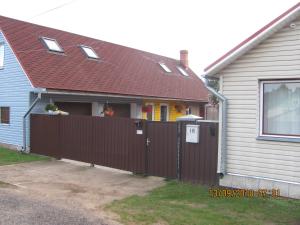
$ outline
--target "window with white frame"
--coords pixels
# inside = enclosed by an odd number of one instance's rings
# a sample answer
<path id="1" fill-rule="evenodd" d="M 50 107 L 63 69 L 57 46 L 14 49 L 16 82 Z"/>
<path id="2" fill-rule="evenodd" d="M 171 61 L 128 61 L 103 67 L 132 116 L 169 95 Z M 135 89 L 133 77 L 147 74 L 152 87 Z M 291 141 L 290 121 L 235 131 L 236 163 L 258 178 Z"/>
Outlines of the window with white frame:
<path id="1" fill-rule="evenodd" d="M 45 44 L 50 51 L 58 52 L 62 52 L 60 53 L 64 52 L 62 48 L 55 39 L 54 39 L 43 37 L 42 39 Z"/>
<path id="2" fill-rule="evenodd" d="M 177 68 L 180 72 L 181 74 L 185 76 L 189 76 L 186 70 L 180 66 L 177 66 Z"/>
<path id="3" fill-rule="evenodd" d="M 5 51 L 4 53 L 5 50 L 4 43 L 0 43 L 0 68 L 1 70 L 4 66 L 4 55 Z"/>
<path id="4" fill-rule="evenodd" d="M 275 81 L 261 81 L 261 122 L 260 135 L 277 136 L 300 137 L 300 80 L 279 80 Z"/>
<path id="5" fill-rule="evenodd" d="M 163 62 L 159 62 L 159 64 L 164 71 L 168 73 L 171 73 L 172 72 L 170 68 L 164 63 Z"/>
<path id="6" fill-rule="evenodd" d="M 90 47 L 82 45 L 80 46 L 88 58 L 98 59 L 99 58 L 95 51 Z"/>

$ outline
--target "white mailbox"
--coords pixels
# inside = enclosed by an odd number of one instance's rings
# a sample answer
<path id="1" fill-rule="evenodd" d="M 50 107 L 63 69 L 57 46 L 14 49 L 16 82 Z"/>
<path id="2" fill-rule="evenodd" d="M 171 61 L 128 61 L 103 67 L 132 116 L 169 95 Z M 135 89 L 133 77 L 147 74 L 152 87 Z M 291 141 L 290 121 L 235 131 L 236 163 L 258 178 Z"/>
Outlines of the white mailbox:
<path id="1" fill-rule="evenodd" d="M 195 125 L 187 124 L 186 127 L 186 142 L 189 143 L 199 143 L 199 131 L 200 125 Z"/>

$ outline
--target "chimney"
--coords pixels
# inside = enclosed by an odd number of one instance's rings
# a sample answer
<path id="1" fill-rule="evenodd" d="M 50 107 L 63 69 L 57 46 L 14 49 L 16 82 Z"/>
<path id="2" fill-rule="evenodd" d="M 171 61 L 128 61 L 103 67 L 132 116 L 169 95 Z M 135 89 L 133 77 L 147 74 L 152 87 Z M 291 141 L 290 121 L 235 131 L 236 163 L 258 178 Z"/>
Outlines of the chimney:
<path id="1" fill-rule="evenodd" d="M 181 50 L 180 53 L 180 63 L 186 70 L 188 67 L 188 50 Z"/>

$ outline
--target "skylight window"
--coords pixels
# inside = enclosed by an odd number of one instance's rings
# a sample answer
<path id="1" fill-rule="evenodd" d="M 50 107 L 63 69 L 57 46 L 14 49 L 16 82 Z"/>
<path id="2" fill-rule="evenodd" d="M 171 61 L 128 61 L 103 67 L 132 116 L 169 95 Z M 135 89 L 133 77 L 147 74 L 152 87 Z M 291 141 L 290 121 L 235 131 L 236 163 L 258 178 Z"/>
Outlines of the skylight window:
<path id="1" fill-rule="evenodd" d="M 43 37 L 42 39 L 47 47 L 50 51 L 60 52 L 64 52 L 62 48 L 60 46 L 55 39 L 45 38 Z"/>
<path id="2" fill-rule="evenodd" d="M 185 76 L 189 76 L 185 69 L 181 68 L 183 67 L 177 66 L 177 68 L 180 72 L 181 74 Z"/>
<path id="3" fill-rule="evenodd" d="M 80 46 L 87 56 L 87 57 L 95 59 L 98 59 L 99 58 L 95 51 L 90 47 L 81 45 L 82 46 Z"/>
<path id="4" fill-rule="evenodd" d="M 165 64 L 160 62 L 159 64 L 163 69 L 164 71 L 169 73 L 172 72 L 169 68 L 169 66 L 168 68 L 166 64 L 165 66 Z"/>

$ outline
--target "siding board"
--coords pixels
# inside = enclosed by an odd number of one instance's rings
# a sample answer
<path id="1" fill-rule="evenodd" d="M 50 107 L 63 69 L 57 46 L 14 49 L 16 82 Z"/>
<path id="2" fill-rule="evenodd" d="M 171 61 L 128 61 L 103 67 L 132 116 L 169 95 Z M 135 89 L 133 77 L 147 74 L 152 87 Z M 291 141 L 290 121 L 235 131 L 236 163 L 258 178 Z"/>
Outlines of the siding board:
<path id="1" fill-rule="evenodd" d="M 28 109 L 29 105 L 29 94 L 32 89 L 32 87 L 27 77 L 9 45 L 6 41 L 4 35 L 0 30 L 0 42 L 4 43 L 5 49 L 4 64 L 4 68 L 0 70 L 0 106 L 6 106 L 10 107 L 10 124 L 8 125 L 0 124 L 0 143 L 3 143 L 21 147 L 23 144 L 23 123 L 22 119 L 24 115 Z"/>
<path id="2" fill-rule="evenodd" d="M 300 79 L 300 28 L 298 25 L 296 29 L 284 28 L 237 60 L 219 73 L 222 75 L 222 92 L 228 99 L 227 154 L 227 171 L 230 173 L 264 177 L 292 182 L 300 182 L 300 143 L 256 140 L 258 134 L 259 114 L 259 79 L 291 79 L 296 78 Z M 295 22 L 300 24 L 300 18 Z"/>

